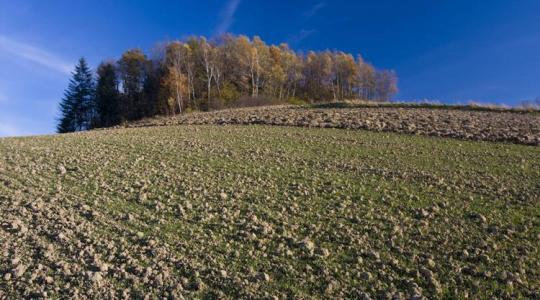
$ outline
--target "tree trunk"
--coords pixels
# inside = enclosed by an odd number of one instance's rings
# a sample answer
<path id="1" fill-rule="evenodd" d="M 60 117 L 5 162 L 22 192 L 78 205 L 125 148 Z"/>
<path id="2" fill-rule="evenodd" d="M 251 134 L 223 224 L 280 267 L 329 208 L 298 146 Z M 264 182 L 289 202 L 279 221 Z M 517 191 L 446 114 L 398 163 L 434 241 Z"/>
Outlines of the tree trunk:
<path id="1" fill-rule="evenodd" d="M 179 110 L 179 114 L 182 114 L 182 98 L 181 94 L 179 90 L 179 88 L 177 85 L 176 90 L 176 96 Z"/>

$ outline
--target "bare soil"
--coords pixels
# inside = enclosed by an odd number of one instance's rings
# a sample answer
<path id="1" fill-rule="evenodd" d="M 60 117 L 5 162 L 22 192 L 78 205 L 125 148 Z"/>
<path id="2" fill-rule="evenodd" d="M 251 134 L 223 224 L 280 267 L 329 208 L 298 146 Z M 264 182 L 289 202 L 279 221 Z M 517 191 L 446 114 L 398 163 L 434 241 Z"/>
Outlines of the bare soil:
<path id="1" fill-rule="evenodd" d="M 175 117 L 163 117 L 144 120 L 128 124 L 129 127 L 193 124 L 240 125 L 260 124 L 269 125 L 331 128 L 359 129 L 453 138 L 481 141 L 502 142 L 540 146 L 540 114 L 531 112 L 459 109 L 400 106 L 374 106 L 335 108 L 321 108 L 290 106 L 271 106 L 264 107 L 236 109 L 199 113 L 193 113 Z"/>

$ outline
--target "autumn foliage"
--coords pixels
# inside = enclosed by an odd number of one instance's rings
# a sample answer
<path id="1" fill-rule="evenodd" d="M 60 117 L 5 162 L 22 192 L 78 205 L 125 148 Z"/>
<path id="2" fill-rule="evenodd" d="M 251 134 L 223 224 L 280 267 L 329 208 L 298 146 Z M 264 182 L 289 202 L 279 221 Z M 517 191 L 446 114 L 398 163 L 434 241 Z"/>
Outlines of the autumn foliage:
<path id="1" fill-rule="evenodd" d="M 156 115 L 173 115 L 195 110 L 211 110 L 219 108 L 281 103 L 309 103 L 349 99 L 388 101 L 397 91 L 397 75 L 392 71 L 375 69 L 372 65 L 364 61 L 360 55 L 355 56 L 339 51 L 328 51 L 300 53 L 293 50 L 286 44 L 268 45 L 258 37 L 250 38 L 243 36 L 224 35 L 210 41 L 204 37 L 194 37 L 181 41 L 167 42 L 155 48 L 150 59 L 141 49 L 129 49 L 116 61 L 103 62 L 98 68 L 94 113 L 86 115 L 94 118 L 85 123 L 92 127 L 107 127 L 126 120 L 135 120 Z"/>

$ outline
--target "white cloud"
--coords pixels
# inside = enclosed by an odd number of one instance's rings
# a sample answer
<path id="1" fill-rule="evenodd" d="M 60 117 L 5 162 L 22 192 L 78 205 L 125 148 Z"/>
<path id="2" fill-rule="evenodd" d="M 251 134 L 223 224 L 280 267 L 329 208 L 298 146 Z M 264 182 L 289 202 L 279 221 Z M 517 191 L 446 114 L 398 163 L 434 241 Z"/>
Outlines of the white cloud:
<path id="1" fill-rule="evenodd" d="M 288 39 L 288 42 L 291 44 L 298 44 L 313 34 L 317 32 L 315 29 L 311 29 L 307 30 L 308 29 L 302 29 L 302 30 Z"/>
<path id="2" fill-rule="evenodd" d="M 308 18 L 313 16 L 317 14 L 319 10 L 320 10 L 327 5 L 325 1 L 320 1 L 315 5 L 304 13 L 304 16 L 308 17 Z"/>
<path id="3" fill-rule="evenodd" d="M 217 35 L 222 34 L 227 32 L 234 21 L 234 16 L 236 12 L 241 1 L 242 0 L 229 0 L 227 4 L 220 14 L 221 19 L 220 23 L 216 26 L 215 32 Z"/>
<path id="4" fill-rule="evenodd" d="M 8 53 L 12 55 L 38 64 L 59 72 L 67 74 L 70 74 L 74 64 L 67 62 L 62 59 L 55 56 L 40 48 L 17 41 L 2 35 L 0 35 L 0 50 Z"/>

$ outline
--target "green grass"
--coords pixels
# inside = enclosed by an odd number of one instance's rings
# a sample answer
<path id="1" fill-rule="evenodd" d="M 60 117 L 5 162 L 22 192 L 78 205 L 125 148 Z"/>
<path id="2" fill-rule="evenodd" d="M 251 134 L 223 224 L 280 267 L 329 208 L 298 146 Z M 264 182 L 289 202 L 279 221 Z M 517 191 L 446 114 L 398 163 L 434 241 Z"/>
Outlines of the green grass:
<path id="1" fill-rule="evenodd" d="M 61 197 L 89 205 L 102 216 L 95 236 L 115 240 L 123 237 L 134 243 L 132 235 L 140 230 L 148 237 L 171 246 L 171 255 L 185 260 L 191 268 L 198 270 L 206 288 L 195 292 L 186 292 L 189 297 L 220 295 L 231 298 L 270 296 L 304 298 L 360 297 L 361 291 L 378 298 L 388 292 L 411 296 L 414 281 L 429 298 L 460 298 L 466 293 L 474 298 L 508 297 L 525 298 L 538 295 L 540 284 L 540 148 L 510 144 L 477 142 L 363 131 L 255 126 L 181 126 L 114 130 L 56 136 L 0 139 L 0 193 L 12 198 L 18 190 L 30 197 L 50 197 L 62 185 Z M 307 236 L 315 245 L 315 255 L 306 254 L 297 244 Z M 430 268 L 441 287 L 438 291 L 419 271 Z M 497 279 L 502 270 L 519 276 L 520 284 Z M 270 282 L 256 282 L 253 275 L 262 272 L 270 274 Z M 215 273 L 225 269 L 231 280 L 217 280 Z M 69 171 L 63 178 L 56 171 L 60 163 Z M 483 223 L 470 216 L 481 213 L 488 220 Z M 151 257 L 140 257 L 141 263 L 155 264 Z M 140 283 L 140 293 L 156 292 Z M 317 255 L 323 247 L 329 250 L 329 257 Z M 430 212 L 427 217 L 418 217 L 421 208 Z M 426 265 L 427 257 L 436 262 L 435 268 Z M 136 201 L 143 191 L 148 195 L 146 200 Z M 183 270 L 174 270 L 178 276 L 190 276 Z M 474 269 L 473 275 L 461 271 L 464 267 Z M 134 221 L 124 220 L 127 212 L 135 217 Z M 368 271 L 372 278 L 367 281 L 361 276 Z M 266 232 L 261 231 L 264 223 L 272 228 Z M 370 254 L 373 250 L 381 255 L 378 260 Z M 115 278 L 115 286 L 127 286 Z M 226 200 L 220 198 L 221 192 L 229 195 Z M 491 276 L 482 276 L 483 271 L 491 272 Z M 464 249 L 469 252 L 468 258 L 462 255 Z M 186 212 L 181 216 L 179 206 Z M 335 288 L 326 289 L 331 282 Z"/>

